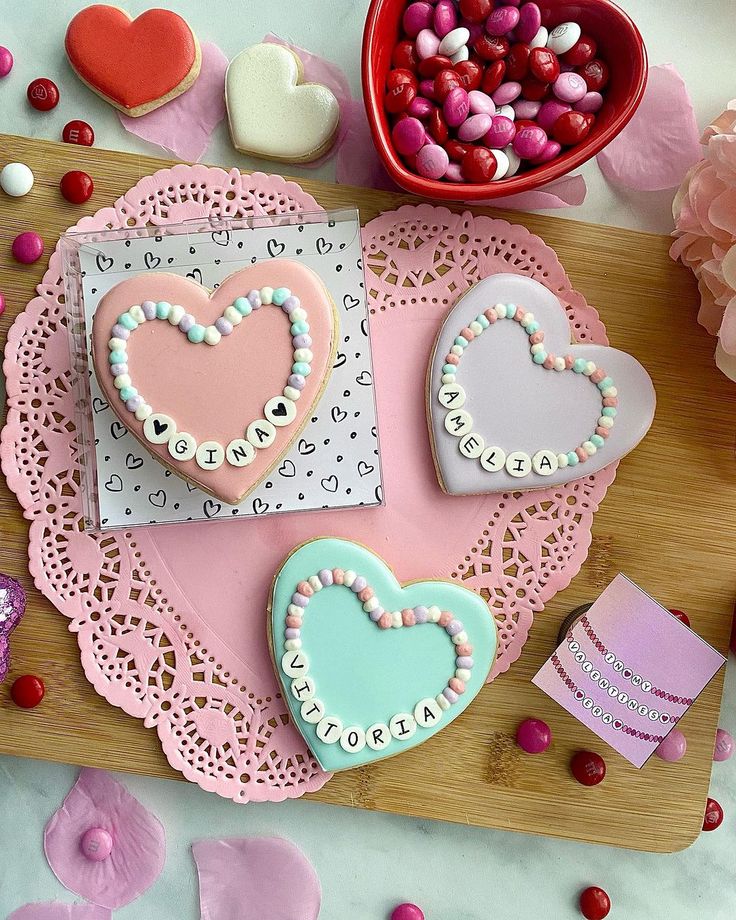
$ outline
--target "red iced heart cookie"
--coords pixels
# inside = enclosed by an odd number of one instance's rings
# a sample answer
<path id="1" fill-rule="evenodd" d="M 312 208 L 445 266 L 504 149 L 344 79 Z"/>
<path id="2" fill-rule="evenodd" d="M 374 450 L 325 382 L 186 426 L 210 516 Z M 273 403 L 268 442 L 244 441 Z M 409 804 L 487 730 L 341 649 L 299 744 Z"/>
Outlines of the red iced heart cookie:
<path id="1" fill-rule="evenodd" d="M 274 258 L 239 271 L 225 279 L 211 297 L 204 287 L 186 278 L 164 273 L 145 273 L 114 286 L 101 300 L 93 319 L 92 354 L 98 382 L 110 406 L 124 424 L 158 460 L 184 478 L 229 504 L 237 504 L 279 463 L 310 416 L 323 391 L 333 365 L 337 340 L 337 321 L 332 300 L 318 276 L 301 264 Z"/>
<path id="2" fill-rule="evenodd" d="M 82 10 L 71 20 L 66 33 L 65 46 L 70 63 L 81 79 L 93 90 L 117 108 L 132 116 L 139 116 L 160 106 L 186 91 L 199 75 L 201 56 L 198 41 L 186 21 L 174 12 L 160 9 L 148 10 L 134 20 L 123 10 L 110 6 L 98 4 Z"/>

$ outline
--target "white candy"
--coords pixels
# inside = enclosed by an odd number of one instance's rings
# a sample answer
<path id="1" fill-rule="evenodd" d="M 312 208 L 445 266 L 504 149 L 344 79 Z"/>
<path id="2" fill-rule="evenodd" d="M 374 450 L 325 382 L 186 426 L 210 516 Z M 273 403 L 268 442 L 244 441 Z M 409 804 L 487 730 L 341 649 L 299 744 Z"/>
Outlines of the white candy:
<path id="1" fill-rule="evenodd" d="M 552 475 L 557 470 L 559 465 L 557 456 L 553 451 L 544 449 L 534 454 L 532 458 L 532 466 L 537 475 L 546 476 Z"/>
<path id="2" fill-rule="evenodd" d="M 335 743 L 339 741 L 343 731 L 343 726 L 342 722 L 338 717 L 326 716 L 317 724 L 316 733 L 320 741 L 327 744 Z"/>
<path id="3" fill-rule="evenodd" d="M 463 630 L 452 637 L 452 642 L 456 645 L 460 645 L 464 644 L 468 642 L 468 636 L 467 632 Z"/>
<path id="4" fill-rule="evenodd" d="M 466 395 L 462 386 L 455 384 L 443 384 L 438 393 L 438 400 L 441 405 L 448 409 L 454 409 L 462 407 L 465 403 Z"/>
<path id="5" fill-rule="evenodd" d="M 508 118 L 514 122 L 516 117 L 516 112 L 510 104 L 506 104 L 499 107 L 496 113 L 498 115 L 502 115 Z"/>
<path id="6" fill-rule="evenodd" d="M 110 351 L 126 351 L 127 346 L 127 342 L 125 340 L 114 337 L 108 341 L 108 347 Z"/>
<path id="7" fill-rule="evenodd" d="M 294 402 L 300 398 L 301 392 L 297 389 L 290 386 L 286 386 L 283 391 L 283 395 L 288 399 Z"/>
<path id="8" fill-rule="evenodd" d="M 439 707 L 442 711 L 446 711 L 450 708 L 450 704 L 448 700 L 444 696 L 443 694 L 439 694 L 436 698 L 436 701 Z"/>
<path id="9" fill-rule="evenodd" d="M 473 320 L 469 325 L 469 329 L 473 332 L 475 336 L 481 335 L 484 330 L 484 328 L 477 320 Z"/>
<path id="10" fill-rule="evenodd" d="M 616 397 L 618 394 L 618 389 L 614 386 L 605 388 L 602 392 L 602 396 L 605 398 L 610 397 Z"/>
<path id="11" fill-rule="evenodd" d="M 558 465 L 559 468 L 566 468 L 570 462 L 566 453 L 561 453 L 557 455 Z"/>
<path id="12" fill-rule="evenodd" d="M 222 337 L 219 331 L 214 325 L 206 326 L 204 337 L 204 342 L 209 345 L 213 346 L 218 344 Z"/>
<path id="13" fill-rule="evenodd" d="M 340 739 L 340 745 L 347 753 L 356 753 L 362 750 L 366 744 L 366 735 L 363 729 L 358 726 L 349 726 L 343 730 Z"/>
<path id="14" fill-rule="evenodd" d="M 564 371 L 566 366 L 565 359 L 560 356 L 556 356 L 553 363 L 554 370 L 559 371 Z"/>
<path id="15" fill-rule="evenodd" d="M 168 316 L 168 322 L 173 326 L 178 326 L 178 324 L 185 313 L 184 308 L 180 305 L 176 304 L 171 306 Z"/>
<path id="16" fill-rule="evenodd" d="M 113 384 L 115 388 L 120 390 L 124 387 L 131 386 L 132 383 L 131 378 L 128 374 L 121 374 L 114 378 Z"/>
<path id="17" fill-rule="evenodd" d="M 453 345 L 450 350 L 450 353 L 458 357 L 462 356 L 464 351 L 463 347 L 459 345 Z"/>
<path id="18" fill-rule="evenodd" d="M 301 717 L 305 722 L 312 724 L 316 724 L 320 722 L 324 716 L 325 712 L 325 707 L 321 700 L 313 698 L 310 700 L 303 702 L 300 709 Z M 301 641 L 299 640 L 290 640 L 293 641 Z"/>
<path id="19" fill-rule="evenodd" d="M 594 362 L 588 361 L 583 371 L 585 376 L 589 376 L 593 374 L 597 368 Z"/>
<path id="20" fill-rule="evenodd" d="M 205 470 L 214 470 L 219 468 L 225 460 L 225 450 L 222 445 L 215 441 L 210 440 L 201 443 L 197 449 L 195 455 L 196 461 L 199 467 Z"/>
<path id="21" fill-rule="evenodd" d="M 242 322 L 243 316 L 234 306 L 230 305 L 225 310 L 223 314 L 224 318 L 230 322 L 234 326 L 236 326 Z"/>
<path id="22" fill-rule="evenodd" d="M 456 378 L 455 374 L 446 373 L 441 376 L 441 380 L 442 384 L 453 384 Z"/>
<path id="23" fill-rule="evenodd" d="M 284 397 L 272 397 L 266 404 L 264 408 L 264 415 L 269 422 L 278 427 L 283 427 L 288 425 L 295 420 L 297 412 L 294 402 Z"/>
<path id="24" fill-rule="evenodd" d="M 129 308 L 128 312 L 132 319 L 134 319 L 138 324 L 142 324 L 147 321 L 144 313 L 140 305 L 134 305 Z"/>
<path id="25" fill-rule="evenodd" d="M 309 676 L 305 678 L 297 678 L 291 682 L 291 690 L 292 694 L 297 700 L 302 701 L 310 700 L 314 697 L 316 690 L 314 682 Z"/>
<path id="26" fill-rule="evenodd" d="M 529 44 L 530 51 L 538 47 L 546 47 L 549 36 L 549 31 L 543 26 L 541 26 Z"/>
<path id="27" fill-rule="evenodd" d="M 476 459 L 481 456 L 485 445 L 484 439 L 480 435 L 470 432 L 462 437 L 458 445 L 461 453 L 465 456 L 471 459 Z"/>
<path id="28" fill-rule="evenodd" d="M 281 661 L 281 669 L 288 677 L 297 678 L 306 676 L 309 670 L 309 661 L 305 654 L 300 650 L 295 652 L 288 652 L 283 655 Z"/>
<path id="29" fill-rule="evenodd" d="M 509 145 L 502 150 L 506 155 L 509 161 L 509 168 L 506 174 L 505 178 L 510 178 L 518 172 L 521 164 L 521 159 L 513 149 L 513 145 Z"/>
<path id="30" fill-rule="evenodd" d="M 545 351 L 545 347 L 543 343 L 536 343 L 531 346 L 530 350 L 532 354 L 540 353 Z"/>
<path id="31" fill-rule="evenodd" d="M 432 698 L 425 698 L 418 702 L 414 710 L 414 717 L 418 725 L 424 728 L 432 727 L 438 722 L 441 717 L 441 710 L 436 700 Z"/>
<path id="32" fill-rule="evenodd" d="M 482 468 L 489 472 L 495 472 L 499 471 L 504 467 L 506 460 L 506 454 L 501 448 L 492 446 L 485 449 L 481 454 L 480 461 Z"/>
<path id="33" fill-rule="evenodd" d="M 287 614 L 291 616 L 303 617 L 304 609 L 293 604 L 289 604 L 287 608 Z"/>
<path id="34" fill-rule="evenodd" d="M 490 181 L 497 181 L 506 177 L 510 166 L 510 162 L 505 152 L 501 149 L 492 150 L 496 160 L 496 169 Z"/>
<path id="35" fill-rule="evenodd" d="M 344 572 L 343 583 L 346 587 L 351 588 L 357 576 L 355 572 L 351 570 L 347 570 Z"/>
<path id="36" fill-rule="evenodd" d="M 139 406 L 139 408 L 135 410 L 135 416 L 138 421 L 143 421 L 149 418 L 152 413 L 152 409 L 150 405 L 144 403 L 143 405 Z"/>
<path id="37" fill-rule="evenodd" d="M 514 451 L 507 455 L 505 467 L 507 472 L 513 477 L 518 478 L 522 478 L 528 475 L 532 469 L 532 462 L 530 457 L 523 451 Z"/>
<path id="38" fill-rule="evenodd" d="M 372 750 L 379 751 L 385 749 L 391 741 L 391 735 L 389 727 L 383 723 L 375 723 L 366 730 L 366 743 Z"/>
<path id="39" fill-rule="evenodd" d="M 196 441 L 192 435 L 186 432 L 179 432 L 168 441 L 168 450 L 170 455 L 175 459 L 181 462 L 191 460 L 195 455 L 197 447 Z"/>
<path id="40" fill-rule="evenodd" d="M 435 605 L 433 605 L 428 608 L 428 621 L 433 623 L 437 623 L 441 615 L 441 611 L 439 607 Z"/>
<path id="41" fill-rule="evenodd" d="M 375 596 L 366 601 L 363 605 L 363 610 L 368 613 L 374 611 L 380 605 L 378 600 Z"/>
<path id="42" fill-rule="evenodd" d="M 563 54 L 570 50 L 577 43 L 581 36 L 582 31 L 580 25 L 575 22 L 565 22 L 554 28 L 549 34 L 546 42 L 546 46 L 557 55 Z"/>
<path id="43" fill-rule="evenodd" d="M 276 429 L 270 422 L 264 419 L 257 419 L 250 423 L 246 431 L 246 438 L 256 449 L 265 449 L 271 446 L 276 436 Z"/>
<path id="44" fill-rule="evenodd" d="M 594 455 L 597 451 L 597 447 L 590 441 L 585 441 L 582 446 L 585 450 L 590 456 Z"/>
<path id="45" fill-rule="evenodd" d="M 469 60 L 470 53 L 467 45 L 463 45 L 453 54 L 449 56 L 453 64 L 456 64 L 465 61 Z"/>
<path id="46" fill-rule="evenodd" d="M 230 441 L 225 449 L 225 456 L 228 463 L 232 466 L 241 468 L 250 464 L 255 458 L 256 454 L 255 449 L 251 443 L 241 438 Z"/>
<path id="47" fill-rule="evenodd" d="M 262 304 L 268 305 L 272 304 L 273 288 L 266 286 L 261 289 L 259 293 Z"/>
<path id="48" fill-rule="evenodd" d="M 307 321 L 307 314 L 305 310 L 301 307 L 297 307 L 293 309 L 289 315 L 289 318 L 292 323 L 300 321 Z"/>
<path id="49" fill-rule="evenodd" d="M 298 650 L 302 648 L 302 639 L 289 639 L 284 641 L 284 648 L 288 651 Z"/>
<path id="50" fill-rule="evenodd" d="M 391 613 L 391 628 L 401 628 L 403 625 L 402 615 L 400 611 L 395 611 Z"/>
<path id="51" fill-rule="evenodd" d="M 169 417 L 160 413 L 156 413 L 147 415 L 144 422 L 143 429 L 144 436 L 151 444 L 161 444 L 165 443 L 176 434 L 176 423 Z"/>
<path id="52" fill-rule="evenodd" d="M 310 349 L 306 348 L 299 348 L 294 351 L 294 357 L 295 361 L 302 362 L 311 363 L 313 359 L 313 353 Z"/>
<path id="53" fill-rule="evenodd" d="M 321 591 L 323 587 L 322 583 L 317 575 L 313 575 L 308 578 L 308 582 L 311 587 L 315 593 Z"/>
<path id="54" fill-rule="evenodd" d="M 32 189 L 34 182 L 34 177 L 32 172 L 28 166 L 19 162 L 7 163 L 0 173 L 0 188 L 8 195 L 12 197 L 21 197 L 26 195 Z"/>
<path id="55" fill-rule="evenodd" d="M 467 683 L 471 678 L 471 671 L 467 669 L 463 668 L 458 668 L 455 672 L 455 677 Z"/>
<path id="56" fill-rule="evenodd" d="M 520 323 L 525 329 L 528 325 L 534 321 L 534 314 L 528 311 L 521 319 Z"/>
<path id="57" fill-rule="evenodd" d="M 467 46 L 470 39 L 470 31 L 464 27 L 458 27 L 447 33 L 441 40 L 437 54 L 451 57 L 464 46 Z"/>
<path id="58" fill-rule="evenodd" d="M 445 417 L 444 424 L 447 431 L 455 437 L 459 438 L 470 431 L 473 423 L 472 418 L 468 412 L 463 409 L 449 411 Z"/>
<path id="59" fill-rule="evenodd" d="M 614 421 L 613 419 L 607 416 L 601 416 L 598 420 L 598 426 L 609 429 L 613 427 Z"/>
<path id="60" fill-rule="evenodd" d="M 406 713 L 398 713 L 391 718 L 389 722 L 389 729 L 393 737 L 399 740 L 408 740 L 416 733 L 417 723 L 413 715 Z"/>

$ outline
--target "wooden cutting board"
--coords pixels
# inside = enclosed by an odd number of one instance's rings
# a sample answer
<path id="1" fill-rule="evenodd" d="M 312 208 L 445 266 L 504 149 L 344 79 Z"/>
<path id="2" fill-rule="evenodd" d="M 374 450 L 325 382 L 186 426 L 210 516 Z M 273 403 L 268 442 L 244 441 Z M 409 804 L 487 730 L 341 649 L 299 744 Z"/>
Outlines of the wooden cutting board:
<path id="1" fill-rule="evenodd" d="M 658 394 L 657 416 L 649 436 L 623 463 L 595 520 L 589 558 L 574 583 L 538 615 L 521 660 L 485 690 L 455 725 L 420 748 L 371 767 L 338 775 L 313 797 L 322 801 L 452 821 L 552 835 L 654 851 L 673 851 L 689 846 L 701 829 L 723 681 L 722 672 L 706 689 L 681 724 L 688 740 L 688 756 L 676 765 L 654 758 L 640 771 L 634 769 L 532 685 L 529 680 L 553 649 L 560 622 L 573 607 L 595 597 L 622 570 L 666 605 L 687 610 L 695 630 L 722 651 L 727 649 L 736 585 L 736 459 L 734 455 L 736 388 L 718 373 L 713 364 L 714 341 L 696 323 L 697 290 L 691 274 L 668 259 L 669 238 L 554 218 L 477 208 L 525 225 L 554 247 L 573 282 L 600 311 L 613 344 L 634 354 L 651 372 Z M 27 568 L 27 523 L 3 480 L 0 486 L 0 570 L 19 578 L 29 593 L 28 614 L 13 639 L 13 677 L 30 671 L 45 678 L 48 696 L 36 710 L 20 711 L 9 699 L 9 681 L 0 687 L 0 752 L 174 778 L 154 734 L 98 697 L 82 675 L 75 638 L 67 631 L 65 619 L 33 587 Z M 14 317 L 32 297 L 47 263 L 21 267 L 10 257 L 10 241 L 21 229 L 40 231 L 50 253 L 60 233 L 80 217 L 112 202 L 141 177 L 169 164 L 163 160 L 0 135 L 0 164 L 17 159 L 32 167 L 37 181 L 29 196 L 16 201 L 0 195 L 0 287 L 9 303 L 0 323 L 2 341 Z M 325 207 L 359 206 L 363 222 L 414 198 L 299 179 L 300 184 Z M 554 730 L 554 741 L 548 753 L 534 757 L 523 754 L 512 741 L 517 723 L 530 714 L 547 720 Z M 602 786 L 584 790 L 568 774 L 570 755 L 581 747 L 602 752 L 609 770 Z M 83 209 L 65 204 L 58 191 L 59 177 L 69 169 L 85 169 L 95 178 L 95 195 Z"/>

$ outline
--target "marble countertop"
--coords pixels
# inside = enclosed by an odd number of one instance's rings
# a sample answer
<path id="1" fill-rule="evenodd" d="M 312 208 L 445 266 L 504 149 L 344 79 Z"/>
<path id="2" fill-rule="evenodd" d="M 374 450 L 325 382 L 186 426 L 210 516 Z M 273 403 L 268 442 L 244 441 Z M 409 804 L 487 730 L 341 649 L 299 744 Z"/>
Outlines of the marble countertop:
<path id="1" fill-rule="evenodd" d="M 324 887 L 321 920 L 385 920 L 396 903 L 410 899 L 422 906 L 428 920 L 529 920 L 542 916 L 562 920 L 579 917 L 575 901 L 580 888 L 597 883 L 610 893 L 614 906 L 610 917 L 726 920 L 736 916 L 736 884 L 733 880 L 733 853 L 736 848 L 736 760 L 714 765 L 711 794 L 725 808 L 724 824 L 681 853 L 662 856 L 302 802 L 239 807 L 187 784 L 131 776 L 119 777 L 165 824 L 168 843 L 167 864 L 159 880 L 141 899 L 114 913 L 119 920 L 149 920 L 153 917 L 185 919 L 198 917 L 196 875 L 190 849 L 191 842 L 204 836 L 283 835 L 298 844 L 313 863 Z M 14 89 L 0 82 L 0 131 L 56 140 L 65 121 L 78 116 L 94 124 L 98 146 L 156 154 L 158 150 L 126 133 L 112 109 L 96 99 L 73 77 L 64 59 L 61 41 L 65 25 L 85 0 L 24 0 L 23 4 L 0 0 L 0 43 L 15 51 Z M 358 96 L 361 32 L 368 0 L 208 0 L 157 0 L 156 5 L 184 13 L 201 38 L 216 42 L 229 57 L 271 31 L 339 64 Z M 42 828 L 70 788 L 78 771 L 63 765 L 0 757 L 0 917 L 33 900 L 75 900 L 56 880 L 42 856 Z M 701 126 L 733 96 L 732 31 L 736 8 L 735 0 L 673 0 L 665 6 L 647 0 L 619 0 L 642 30 L 652 63 L 673 62 L 687 82 Z M 608 188 L 593 162 L 583 168 L 590 192 L 584 205 L 557 213 L 565 217 L 666 233 L 671 229 L 670 192 L 629 195 Z M 64 105 L 44 116 L 30 109 L 18 89 L 42 74 L 59 84 Z M 233 152 L 224 123 L 216 132 L 205 158 L 206 162 L 276 170 L 275 164 L 254 161 Z M 721 724 L 736 735 L 735 664 L 730 658 Z M 334 162 L 313 170 L 287 170 L 330 180 L 334 174 Z M 117 0 L 134 15 L 153 5 L 149 0 Z M 687 758 L 672 769 L 688 770 Z"/>

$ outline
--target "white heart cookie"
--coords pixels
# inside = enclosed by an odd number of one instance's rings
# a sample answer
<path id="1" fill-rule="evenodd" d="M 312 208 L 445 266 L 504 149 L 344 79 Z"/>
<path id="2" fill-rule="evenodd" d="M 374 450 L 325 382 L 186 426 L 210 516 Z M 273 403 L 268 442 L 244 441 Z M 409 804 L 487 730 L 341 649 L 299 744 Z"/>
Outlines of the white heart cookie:
<path id="1" fill-rule="evenodd" d="M 279 44 L 262 43 L 245 49 L 229 65 L 226 77 L 226 102 L 232 140 L 235 147 L 242 152 L 286 162 L 311 162 L 326 152 L 333 143 L 339 123 L 339 105 L 333 93 L 325 85 L 302 82 L 302 63 L 295 54 Z"/>

